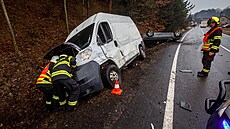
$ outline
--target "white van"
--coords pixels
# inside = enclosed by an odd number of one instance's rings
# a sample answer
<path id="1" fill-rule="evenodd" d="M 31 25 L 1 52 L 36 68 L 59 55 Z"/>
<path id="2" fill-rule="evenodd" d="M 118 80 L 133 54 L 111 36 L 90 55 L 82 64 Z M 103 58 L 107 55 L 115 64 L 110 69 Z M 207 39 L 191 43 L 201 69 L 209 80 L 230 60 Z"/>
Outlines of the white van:
<path id="1" fill-rule="evenodd" d="M 67 38 L 64 43 L 58 46 L 45 55 L 44 59 L 50 59 L 54 55 L 58 55 L 64 53 L 76 57 L 78 67 L 74 75 L 75 80 L 79 83 L 81 88 L 81 92 L 83 96 L 101 90 L 105 86 L 110 88 L 114 87 L 114 82 L 117 78 L 121 83 L 121 78 L 120 71 L 123 67 L 127 65 L 137 57 L 139 56 L 143 60 L 146 56 L 144 51 L 145 49 L 144 42 L 143 42 L 140 34 L 136 26 L 130 17 L 110 14 L 104 13 L 97 13 L 86 20 L 77 27 L 71 32 Z M 103 81 L 102 85 L 101 77 Z"/>

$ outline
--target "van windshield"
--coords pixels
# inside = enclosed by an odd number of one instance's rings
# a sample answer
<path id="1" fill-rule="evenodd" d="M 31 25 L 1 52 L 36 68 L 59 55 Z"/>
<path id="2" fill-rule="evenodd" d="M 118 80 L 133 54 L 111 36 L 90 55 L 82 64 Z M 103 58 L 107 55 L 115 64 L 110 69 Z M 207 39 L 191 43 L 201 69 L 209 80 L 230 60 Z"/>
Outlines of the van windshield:
<path id="1" fill-rule="evenodd" d="M 75 44 L 80 48 L 83 49 L 89 46 L 89 45 L 91 41 L 93 32 L 94 24 L 94 23 L 92 24 L 81 31 L 74 36 L 70 39 L 67 41 Z"/>

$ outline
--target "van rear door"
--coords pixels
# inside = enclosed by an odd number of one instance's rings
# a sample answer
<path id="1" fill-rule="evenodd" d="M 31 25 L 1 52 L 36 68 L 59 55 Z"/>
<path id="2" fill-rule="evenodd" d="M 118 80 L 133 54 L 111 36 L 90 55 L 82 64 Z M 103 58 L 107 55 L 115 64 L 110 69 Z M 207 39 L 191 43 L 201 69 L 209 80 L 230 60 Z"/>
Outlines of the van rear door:
<path id="1" fill-rule="evenodd" d="M 100 45 L 102 50 L 107 58 L 109 58 L 113 60 L 117 64 L 119 68 L 123 65 L 125 64 L 125 60 L 119 48 L 117 41 L 114 40 L 114 36 L 113 35 L 109 24 L 107 23 L 109 22 L 101 22 L 98 27 L 97 36 L 97 41 Z"/>

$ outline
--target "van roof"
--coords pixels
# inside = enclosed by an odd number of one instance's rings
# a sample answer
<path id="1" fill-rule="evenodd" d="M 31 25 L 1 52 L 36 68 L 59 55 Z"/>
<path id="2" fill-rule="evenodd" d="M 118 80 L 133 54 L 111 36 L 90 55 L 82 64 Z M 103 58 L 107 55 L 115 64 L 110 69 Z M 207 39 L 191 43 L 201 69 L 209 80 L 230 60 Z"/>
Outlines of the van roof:
<path id="1" fill-rule="evenodd" d="M 96 23 L 100 21 L 105 20 L 110 21 L 110 23 L 117 22 L 124 23 L 128 23 L 133 22 L 131 18 L 127 16 L 115 15 L 116 14 L 102 13 L 101 12 L 96 14 L 95 14 L 90 17 L 83 22 L 74 29 L 69 35 L 66 40 L 66 42 L 77 33 L 88 26 L 94 23 Z"/>

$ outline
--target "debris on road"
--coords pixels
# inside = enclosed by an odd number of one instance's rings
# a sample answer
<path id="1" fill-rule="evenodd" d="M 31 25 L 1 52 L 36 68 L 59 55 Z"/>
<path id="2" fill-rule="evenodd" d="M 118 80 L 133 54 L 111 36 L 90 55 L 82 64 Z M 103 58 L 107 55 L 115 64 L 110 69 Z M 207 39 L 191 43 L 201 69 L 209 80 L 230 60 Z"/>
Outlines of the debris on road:
<path id="1" fill-rule="evenodd" d="M 192 111 L 191 106 L 190 104 L 183 101 L 182 102 L 181 100 L 180 105 L 181 108 L 191 112 Z"/>
<path id="2" fill-rule="evenodd" d="M 180 70 L 182 69 L 178 70 L 183 73 L 192 73 L 192 70 Z"/>

